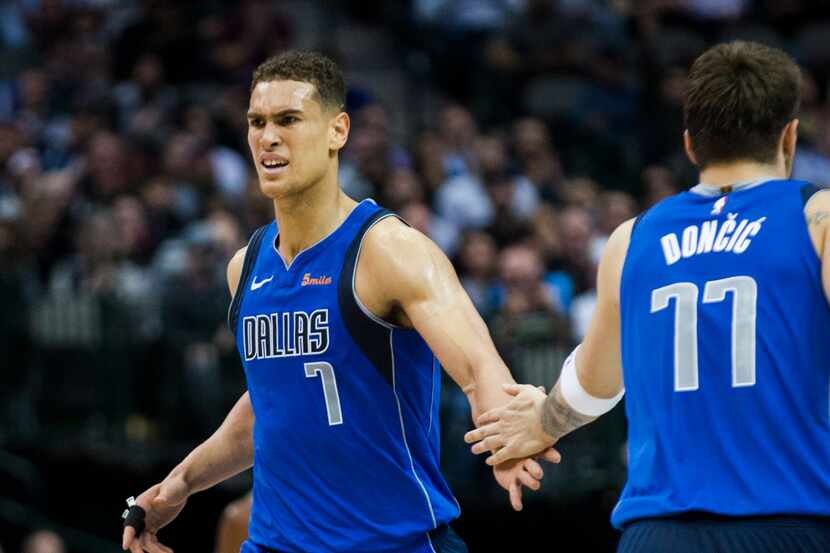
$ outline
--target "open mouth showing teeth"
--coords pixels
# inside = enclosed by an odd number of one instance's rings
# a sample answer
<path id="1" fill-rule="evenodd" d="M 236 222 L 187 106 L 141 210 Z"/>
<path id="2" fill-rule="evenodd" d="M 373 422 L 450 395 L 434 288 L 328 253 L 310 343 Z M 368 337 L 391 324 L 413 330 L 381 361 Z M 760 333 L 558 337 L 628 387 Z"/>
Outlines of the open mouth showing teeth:
<path id="1" fill-rule="evenodd" d="M 262 162 L 263 166 L 270 169 L 282 167 L 287 166 L 289 162 L 285 161 L 266 160 Z"/>

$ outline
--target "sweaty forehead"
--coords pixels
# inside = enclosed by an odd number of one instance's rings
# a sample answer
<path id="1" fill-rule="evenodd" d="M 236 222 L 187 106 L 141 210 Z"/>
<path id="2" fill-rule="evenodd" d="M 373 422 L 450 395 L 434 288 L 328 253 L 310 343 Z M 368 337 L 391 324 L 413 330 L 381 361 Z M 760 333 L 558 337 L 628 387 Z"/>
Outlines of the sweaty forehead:
<path id="1" fill-rule="evenodd" d="M 301 81 L 281 80 L 258 82 L 251 94 L 249 109 L 264 114 L 275 113 L 285 110 L 320 111 L 320 103 L 319 94 L 313 84 Z"/>

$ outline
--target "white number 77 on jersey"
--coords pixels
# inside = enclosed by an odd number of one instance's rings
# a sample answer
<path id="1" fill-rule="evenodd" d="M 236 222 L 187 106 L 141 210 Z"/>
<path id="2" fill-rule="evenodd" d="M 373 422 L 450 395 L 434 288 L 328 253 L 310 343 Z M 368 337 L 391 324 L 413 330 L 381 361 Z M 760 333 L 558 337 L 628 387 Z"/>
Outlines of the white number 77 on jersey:
<path id="1" fill-rule="evenodd" d="M 703 303 L 723 302 L 730 291 L 733 295 L 731 339 L 732 387 L 754 386 L 756 376 L 756 361 L 755 357 L 756 343 L 757 282 L 749 276 L 737 276 L 706 282 Z M 680 282 L 653 290 L 651 298 L 651 314 L 669 307 L 670 299 L 675 298 L 674 339 L 674 391 L 691 391 L 699 389 L 698 374 L 697 305 L 699 290 L 694 283 Z"/>

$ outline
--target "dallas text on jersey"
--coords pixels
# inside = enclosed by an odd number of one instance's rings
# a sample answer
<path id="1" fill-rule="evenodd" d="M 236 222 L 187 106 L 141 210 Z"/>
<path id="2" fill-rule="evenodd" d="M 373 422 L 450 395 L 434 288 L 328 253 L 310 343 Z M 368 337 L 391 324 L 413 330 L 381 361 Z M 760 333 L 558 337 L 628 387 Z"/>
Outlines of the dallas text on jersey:
<path id="1" fill-rule="evenodd" d="M 303 311 L 263 314 L 244 317 L 243 322 L 245 360 L 261 359 L 322 354 L 328 349 L 330 341 L 328 309 L 318 309 L 309 314 Z"/>

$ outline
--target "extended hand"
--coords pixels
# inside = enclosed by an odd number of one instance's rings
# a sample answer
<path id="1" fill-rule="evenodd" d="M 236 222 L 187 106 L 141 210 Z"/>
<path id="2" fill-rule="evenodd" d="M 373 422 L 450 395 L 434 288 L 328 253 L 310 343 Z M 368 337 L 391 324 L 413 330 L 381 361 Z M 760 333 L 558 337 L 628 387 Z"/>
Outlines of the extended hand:
<path id="1" fill-rule="evenodd" d="M 514 510 L 521 511 L 523 507 L 522 502 L 522 485 L 534 491 L 540 489 L 540 482 L 544 475 L 543 471 L 539 463 L 532 459 L 525 459 L 523 460 L 512 460 L 493 467 L 494 477 L 501 487 L 508 491 L 510 502 Z"/>
<path id="2" fill-rule="evenodd" d="M 142 553 L 146 551 L 150 553 L 173 553 L 172 549 L 160 543 L 155 534 L 174 519 L 181 511 L 185 505 L 189 494 L 187 484 L 180 477 L 169 477 L 162 482 L 152 487 L 143 493 L 136 499 L 136 504 L 146 510 L 145 523 L 145 530 L 136 538 L 134 528 L 129 526 L 124 529 L 122 539 L 122 548 L 133 553 Z"/>
<path id="3" fill-rule="evenodd" d="M 542 410 L 547 397 L 544 392 L 530 385 L 509 384 L 504 386 L 505 391 L 515 398 L 506 405 L 486 412 L 477 419 L 478 428 L 467 433 L 464 440 L 468 443 L 474 443 L 472 453 L 479 454 L 489 451 L 494 453 L 485 461 L 491 465 L 498 465 L 508 460 L 535 456 L 544 452 L 543 458 L 552 462 L 558 462 L 562 458 L 556 450 L 550 448 L 557 441 L 543 430 L 541 420 Z"/>

